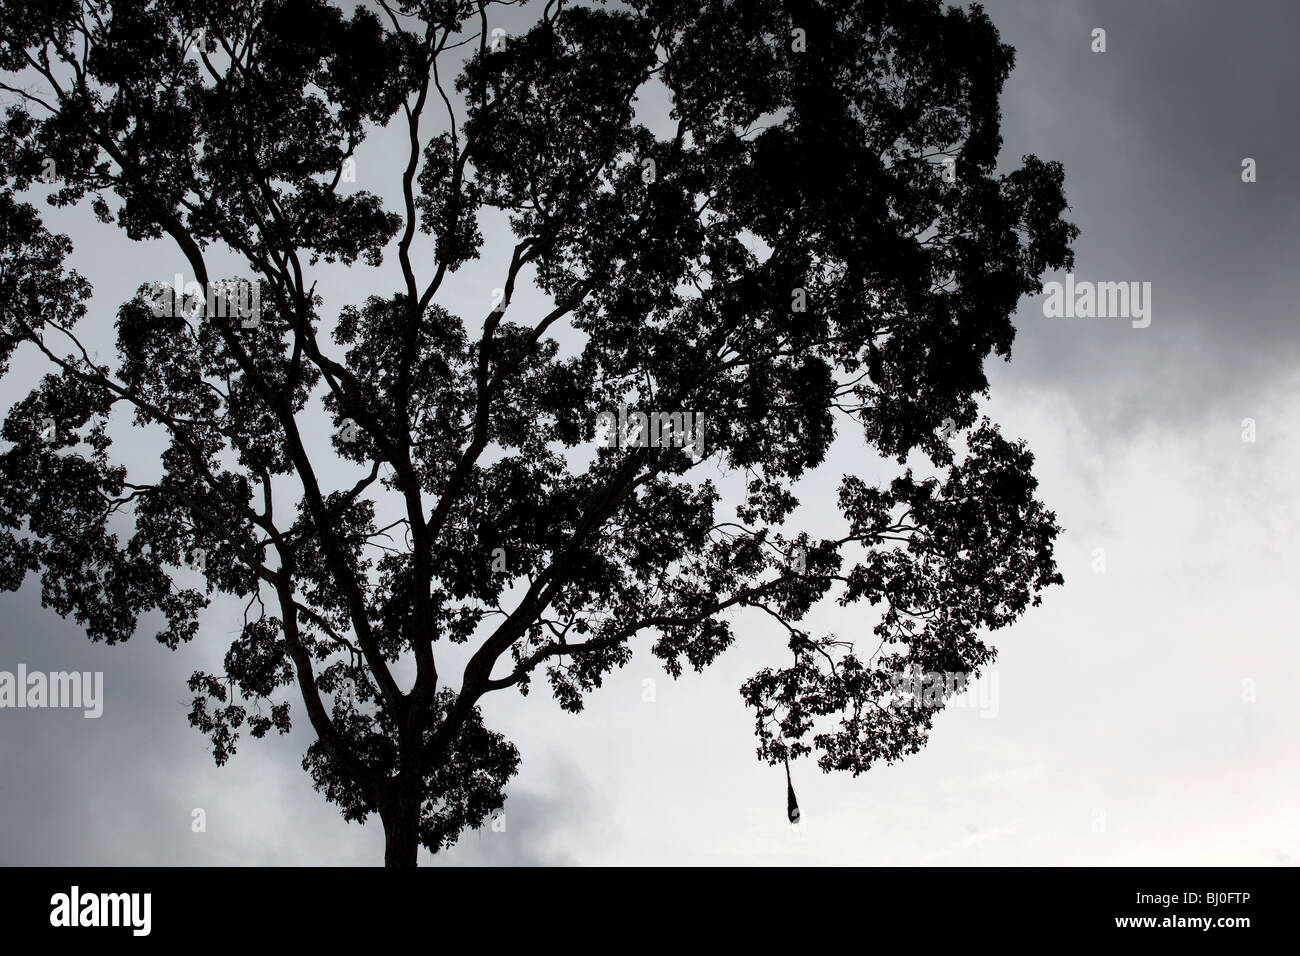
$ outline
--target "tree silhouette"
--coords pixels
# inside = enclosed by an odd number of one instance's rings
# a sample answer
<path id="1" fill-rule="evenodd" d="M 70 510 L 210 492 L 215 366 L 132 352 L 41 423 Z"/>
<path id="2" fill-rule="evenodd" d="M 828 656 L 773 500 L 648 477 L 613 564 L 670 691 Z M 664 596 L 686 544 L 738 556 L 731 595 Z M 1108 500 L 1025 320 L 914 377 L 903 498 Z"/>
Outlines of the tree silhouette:
<path id="1" fill-rule="evenodd" d="M 981 9 L 950 10 L 933 1 L 639 0 L 597 8 L 550 0 L 525 32 L 494 28 L 495 0 L 391 0 L 345 13 L 318 0 L 3 0 L 0 69 L 10 100 L 0 152 L 0 360 L 53 365 L 3 423 L 0 583 L 11 591 L 39 572 L 43 603 L 110 644 L 131 637 L 143 614 L 165 622 L 158 639 L 172 649 L 198 636 L 198 613 L 219 593 L 247 605 L 220 674 L 195 673 L 191 722 L 209 736 L 221 765 L 242 732 L 288 731 L 294 683 L 316 736 L 302 763 L 348 820 L 382 819 L 388 865 L 415 865 L 419 844 L 436 853 L 500 808 L 519 754 L 480 719 L 483 695 L 545 679 L 561 707 L 571 711 L 644 641 L 672 675 L 706 667 L 735 640 L 738 607 L 787 629 L 790 657 L 756 674 L 742 689 L 756 716 L 759 757 L 775 765 L 813 754 L 823 770 L 860 771 L 918 750 L 945 695 L 899 695 L 900 672 L 978 673 L 995 655 L 982 634 L 1012 622 L 1059 576 L 1052 557 L 1055 517 L 1036 500 L 1031 454 L 978 414 L 988 355 L 1010 356 L 1013 310 L 1047 270 L 1072 263 L 1060 165 L 1032 158 L 999 175 L 999 93 L 1014 59 Z M 116 315 L 117 357 L 105 364 L 77 336 L 92 292 L 24 194 L 44 188 L 54 206 L 84 202 L 133 240 L 174 241 L 196 285 L 168 292 L 149 275 Z M 840 484 L 841 535 L 818 539 L 794 527 L 795 481 L 823 462 L 837 429 L 856 432 L 897 476 L 879 485 L 850 474 Z M 437 303 L 446 278 L 479 256 L 490 215 L 507 217 L 516 242 L 482 314 L 460 317 Z M 364 136 L 391 124 L 410 145 L 395 210 L 349 182 Z M 396 252 L 395 284 L 353 305 L 328 307 L 314 280 L 323 263 L 378 265 Z M 854 642 L 799 627 L 814 604 L 878 605 L 873 632 Z M 160 465 L 132 475 L 114 453 L 110 421 L 166 434 Z M 636 119 L 637 93 L 653 88 L 672 98 L 663 138 Z M 238 297 L 208 269 L 213 248 L 236 254 L 247 270 Z M 518 283 L 533 281 L 554 306 L 542 315 L 511 307 Z M 313 449 L 306 424 L 329 416 L 333 453 Z M 741 480 L 730 503 L 710 476 Z M 433 258 L 418 255 L 417 230 L 432 237 Z"/>

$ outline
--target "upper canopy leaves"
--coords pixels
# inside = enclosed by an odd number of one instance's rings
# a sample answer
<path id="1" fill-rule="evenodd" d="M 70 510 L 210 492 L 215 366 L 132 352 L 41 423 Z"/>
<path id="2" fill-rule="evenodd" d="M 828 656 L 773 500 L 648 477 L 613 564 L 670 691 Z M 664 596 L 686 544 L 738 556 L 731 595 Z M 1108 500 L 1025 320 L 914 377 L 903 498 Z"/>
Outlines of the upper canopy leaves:
<path id="1" fill-rule="evenodd" d="M 162 609 L 169 645 L 193 636 L 204 595 L 175 583 L 198 571 L 208 590 L 243 597 L 251 609 L 219 675 L 195 674 L 193 719 L 226 759 L 241 727 L 288 729 L 287 703 L 256 710 L 295 677 L 318 739 L 305 761 L 317 784 L 353 818 L 418 803 L 421 839 L 435 849 L 497 807 L 518 754 L 480 723 L 480 696 L 544 673 L 561 704 L 574 710 L 646 630 L 670 672 L 704 667 L 735 640 L 730 608 L 760 608 L 787 628 L 793 664 L 761 671 L 743 690 L 757 714 L 761 756 L 776 761 L 818 749 L 823 767 L 859 771 L 919 747 L 939 702 L 899 702 L 890 691 L 899 668 L 974 672 L 993 657 L 981 633 L 1010 623 L 1053 582 L 1054 516 L 1037 502 L 1029 452 L 982 421 L 959 461 L 950 436 L 975 424 L 987 356 L 1010 354 L 1013 309 L 1046 270 L 1071 264 L 1061 167 L 1032 157 L 1000 176 L 998 97 L 1013 58 L 980 8 L 949 10 L 932 1 L 634 0 L 618 8 L 547 2 L 536 25 L 514 36 L 491 30 L 492 2 L 401 2 L 345 13 L 319 0 L 8 2 L 0 35 L 4 86 L 24 101 L 9 110 L 0 147 L 0 364 L 21 346 L 54 362 L 55 372 L 9 412 L 0 462 L 0 587 L 40 570 L 45 601 L 109 641 L 129 637 L 142 613 Z M 148 282 L 118 311 L 116 368 L 86 356 L 74 331 L 90 290 L 64 263 L 71 246 L 45 230 L 19 193 L 52 178 L 54 203 L 84 200 L 132 239 L 170 237 L 206 294 L 210 246 L 242 256 L 259 305 L 256 320 L 160 296 Z M 849 425 L 886 459 L 925 453 L 938 473 L 875 485 L 846 475 L 839 497 L 845 533 L 821 541 L 788 526 L 797 478 L 823 462 L 838 428 Z M 624 406 L 694 424 L 703 460 L 744 476 L 747 492 L 731 513 L 690 446 L 592 448 L 602 417 Z M 518 239 L 495 300 L 477 316 L 457 316 L 435 301 L 445 277 L 482 254 L 484 226 L 500 211 Z M 319 261 L 378 265 L 395 247 L 402 283 L 353 304 L 326 303 L 314 286 Z M 411 147 L 403 176 L 382 199 L 350 181 L 362 137 L 393 121 Z M 805 631 L 798 623 L 821 598 L 881 605 L 877 649 Z M 128 476 L 102 424 L 115 411 L 169 435 L 159 472 Z M 457 690 L 435 664 L 434 645 L 475 641 Z M 313 458 L 302 424 L 324 408 L 339 464 Z M 529 275 L 555 302 L 549 314 L 528 315 L 512 300 Z M 645 126 L 640 106 L 668 103 L 664 128 Z M 403 689 L 390 665 L 413 656 L 417 678 Z M 434 261 L 419 261 L 418 232 L 434 237 Z"/>

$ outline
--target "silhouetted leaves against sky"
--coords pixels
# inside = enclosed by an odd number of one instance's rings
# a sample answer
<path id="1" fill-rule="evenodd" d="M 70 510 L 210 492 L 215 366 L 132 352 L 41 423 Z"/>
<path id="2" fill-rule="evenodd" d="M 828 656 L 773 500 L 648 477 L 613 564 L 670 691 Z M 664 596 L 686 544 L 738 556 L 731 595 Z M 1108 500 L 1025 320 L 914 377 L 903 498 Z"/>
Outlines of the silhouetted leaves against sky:
<path id="1" fill-rule="evenodd" d="M 539 2 L 536 24 L 517 36 L 490 31 L 491 2 L 397 2 L 345 13 L 320 1 L 6 3 L 0 58 L 11 99 L 0 156 L 0 355 L 51 369 L 3 423 L 0 585 L 39 575 L 44 603 L 108 643 L 130 638 L 144 614 L 163 612 L 162 644 L 225 639 L 198 627 L 198 613 L 219 593 L 246 607 L 220 672 L 193 674 L 191 723 L 211 737 L 219 764 L 235 752 L 241 732 L 287 731 L 300 703 L 317 738 L 303 761 L 319 790 L 352 820 L 381 816 L 390 864 L 414 864 L 419 843 L 436 852 L 499 809 L 520 756 L 481 722 L 484 695 L 541 681 L 569 711 L 644 642 L 673 674 L 706 667 L 739 637 L 745 613 L 775 618 L 788 632 L 790 658 L 759 671 L 742 690 L 755 712 L 759 757 L 776 764 L 810 754 L 825 769 L 860 771 L 919 749 L 944 698 L 908 701 L 893 693 L 901 670 L 976 673 L 994 657 L 986 632 L 1009 625 L 1054 582 L 1055 516 L 1037 500 L 1031 453 L 976 413 L 989 355 L 1009 356 L 1016 304 L 1072 258 L 1060 165 L 1032 157 L 999 175 L 999 95 L 1013 58 L 984 14 L 925 3 L 633 2 L 619 8 Z M 102 362 L 84 351 L 77 329 L 109 319 L 27 198 L 52 168 L 54 204 L 84 203 L 123 230 L 122 268 L 130 268 L 130 240 L 167 239 L 184 258 L 193 291 L 149 275 L 116 313 L 116 355 Z M 840 484 L 841 534 L 816 538 L 790 523 L 798 482 L 846 429 L 880 455 Z M 505 216 L 516 241 L 479 313 L 458 315 L 439 303 L 445 281 L 483 253 L 483 222 Z M 410 135 L 396 209 L 355 183 L 356 150 L 369 132 L 392 123 Z M 874 631 L 847 640 L 800 624 L 823 600 L 878 609 Z M 109 420 L 167 434 L 159 465 L 135 475 L 121 463 Z M 317 292 L 319 270 L 362 261 L 394 281 L 338 303 Z M 671 132 L 662 136 L 636 119 L 636 97 L 653 85 L 671 98 Z M 241 262 L 239 306 L 214 298 L 216 249 Z M 641 415 L 641 429 L 598 443 L 599 421 Z M 549 312 L 511 308 L 526 281 L 550 296 Z M 433 261 L 413 254 L 419 234 L 434 238 Z M 897 478 L 867 478 L 895 462 Z"/>

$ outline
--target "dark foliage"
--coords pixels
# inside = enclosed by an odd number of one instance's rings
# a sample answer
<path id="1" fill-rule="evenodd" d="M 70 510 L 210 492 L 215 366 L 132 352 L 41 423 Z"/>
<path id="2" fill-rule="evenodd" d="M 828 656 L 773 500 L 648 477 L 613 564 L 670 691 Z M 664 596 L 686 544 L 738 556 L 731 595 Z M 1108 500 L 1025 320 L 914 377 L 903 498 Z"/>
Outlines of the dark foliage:
<path id="1" fill-rule="evenodd" d="M 1059 576 L 1052 558 L 1055 518 L 1036 500 L 1030 453 L 977 415 L 989 355 L 1009 356 L 1016 303 L 1071 258 L 1060 165 L 1032 158 L 999 175 L 999 93 L 1013 58 L 984 14 L 924 0 L 633 0 L 619 7 L 546 2 L 531 30 L 494 43 L 491 0 L 398 0 L 345 13 L 320 0 L 2 0 L 0 70 L 12 99 L 0 141 L 0 365 L 44 356 L 52 372 L 7 414 L 0 457 L 0 587 L 39 573 L 44 603 L 108 643 L 129 639 L 146 613 L 166 622 L 158 640 L 173 648 L 198 636 L 197 615 L 217 593 L 249 605 L 221 674 L 194 674 L 192 719 L 225 761 L 240 732 L 288 731 L 293 684 L 317 737 L 303 765 L 349 819 L 383 818 L 390 863 L 415 863 L 417 842 L 437 851 L 500 808 L 519 755 L 479 719 L 483 694 L 541 679 L 573 711 L 644 635 L 671 673 L 704 668 L 735 640 L 732 607 L 777 618 L 789 632 L 790 663 L 761 670 L 742 690 L 756 714 L 760 756 L 775 764 L 813 753 L 822 768 L 860 772 L 920 748 L 941 701 L 899 701 L 890 682 L 901 669 L 976 673 L 994 657 L 984 633 L 1011 623 Z M 163 296 L 147 283 L 118 310 L 116 362 L 94 361 L 75 336 L 91 293 L 24 194 L 53 179 L 52 204 L 85 203 L 132 240 L 170 238 L 205 291 L 211 247 L 240 255 L 261 299 L 257 323 Z M 905 470 L 884 485 L 843 477 L 841 536 L 817 540 L 788 526 L 795 480 L 822 463 L 836 431 L 848 428 Z M 482 252 L 481 214 L 504 211 L 517 239 L 498 303 L 462 318 L 435 303 L 445 278 Z M 680 446 L 591 448 L 601 413 L 620 405 L 700 416 L 705 454 Z M 345 176 L 367 131 L 394 123 L 411 146 L 396 212 Z M 402 285 L 331 313 L 314 290 L 313 268 L 396 257 Z M 169 436 L 157 475 L 128 476 L 105 429 L 112 415 Z M 799 623 L 821 599 L 878 606 L 876 630 L 855 641 L 809 633 Z M 634 119 L 634 98 L 652 81 L 672 94 L 672 132 L 662 139 Z M 335 461 L 311 460 L 302 422 L 323 412 L 333 418 Z M 510 308 L 525 268 L 555 304 L 544 316 Z M 743 476 L 748 493 L 728 511 L 703 466 Z M 463 674 L 440 673 L 440 641 L 470 645 Z M 414 261 L 417 229 L 436 240 L 435 262 Z M 556 344 L 560 322 L 577 331 L 576 350 Z M 397 661 L 414 662 L 408 687 L 393 677 Z"/>

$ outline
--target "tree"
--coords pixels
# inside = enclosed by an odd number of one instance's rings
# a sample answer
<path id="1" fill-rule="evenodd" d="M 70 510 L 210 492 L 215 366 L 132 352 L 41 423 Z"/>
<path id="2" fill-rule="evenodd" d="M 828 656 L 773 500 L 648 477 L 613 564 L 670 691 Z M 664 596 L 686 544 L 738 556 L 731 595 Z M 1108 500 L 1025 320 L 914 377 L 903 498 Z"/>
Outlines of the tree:
<path id="1" fill-rule="evenodd" d="M 977 674 L 995 655 L 983 633 L 1010 624 L 1054 582 L 1055 516 L 1037 500 L 1031 453 L 978 413 L 988 355 L 1009 356 L 1016 303 L 1072 257 L 1060 165 L 1032 158 L 999 175 L 999 94 L 1014 57 L 981 9 L 945 9 L 937 1 L 631 0 L 616 8 L 548 1 L 534 26 L 511 37 L 492 25 L 497 0 L 391 0 L 345 13 L 318 0 L 3 0 L 0 66 L 7 93 L 0 201 L 0 357 L 52 362 L 51 372 L 7 413 L 0 464 L 0 584 L 11 591 L 39 572 L 43 603 L 109 644 L 131 638 L 144 614 L 164 623 L 157 639 L 171 648 L 198 636 L 198 614 L 218 594 L 247 605 L 221 674 L 195 673 L 190 721 L 211 738 L 218 765 L 234 753 L 239 734 L 289 730 L 294 685 L 316 736 L 303 766 L 348 820 L 382 819 L 388 865 L 415 865 L 419 844 L 436 853 L 499 808 L 520 756 L 481 720 L 481 698 L 543 677 L 561 706 L 571 711 L 644 641 L 672 675 L 706 667 L 735 640 L 731 608 L 772 616 L 789 632 L 790 663 L 760 671 L 742 689 L 755 712 L 759 757 L 774 765 L 814 754 L 822 769 L 858 773 L 921 748 L 946 695 L 900 695 L 899 673 Z M 134 241 L 168 238 L 185 258 L 194 286 L 168 290 L 149 280 L 117 311 L 115 365 L 89 355 L 77 333 L 92 292 L 23 194 L 53 179 L 52 205 L 83 203 Z M 822 464 L 837 427 L 857 430 L 897 475 L 881 485 L 847 474 L 837 497 L 844 533 L 822 540 L 791 526 L 795 480 Z M 487 216 L 506 215 L 516 243 L 493 302 L 481 316 L 455 316 L 436 302 L 445 279 L 479 255 Z M 347 183 L 363 138 L 393 123 L 410 145 L 396 210 Z M 324 264 L 380 263 L 395 253 L 400 281 L 354 305 L 326 304 L 313 279 Z M 847 641 L 799 626 L 816 602 L 879 606 L 871 640 Z M 114 454 L 109 421 L 166 432 L 167 447 L 156 473 L 132 475 Z M 652 85 L 672 96 L 671 128 L 661 137 L 635 119 L 635 96 Z M 208 270 L 212 248 L 234 252 L 248 269 L 238 295 Z M 517 284 L 532 280 L 554 306 L 543 315 L 510 310 Z M 333 454 L 310 453 L 303 423 L 326 414 L 333 425 Z M 726 503 L 703 465 L 743 480 L 743 498 Z M 419 230 L 433 239 L 432 261 L 413 254 Z M 463 673 L 447 673 L 455 644 L 465 644 Z"/>

